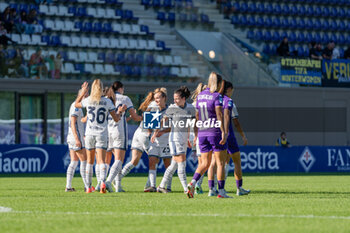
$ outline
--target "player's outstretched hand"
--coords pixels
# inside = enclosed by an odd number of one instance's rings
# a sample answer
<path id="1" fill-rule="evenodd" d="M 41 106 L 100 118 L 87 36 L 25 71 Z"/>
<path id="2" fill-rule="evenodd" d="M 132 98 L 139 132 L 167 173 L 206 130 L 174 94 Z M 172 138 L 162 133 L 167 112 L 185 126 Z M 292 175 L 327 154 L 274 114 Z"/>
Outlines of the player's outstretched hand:
<path id="1" fill-rule="evenodd" d="M 126 112 L 124 111 L 128 108 L 127 107 L 124 103 L 123 105 L 118 107 L 118 112 L 123 113 L 121 112 Z"/>
<path id="2" fill-rule="evenodd" d="M 88 91 L 89 89 L 88 84 L 89 86 L 88 82 L 85 81 L 82 85 L 81 88 L 81 95 L 85 95 Z"/>

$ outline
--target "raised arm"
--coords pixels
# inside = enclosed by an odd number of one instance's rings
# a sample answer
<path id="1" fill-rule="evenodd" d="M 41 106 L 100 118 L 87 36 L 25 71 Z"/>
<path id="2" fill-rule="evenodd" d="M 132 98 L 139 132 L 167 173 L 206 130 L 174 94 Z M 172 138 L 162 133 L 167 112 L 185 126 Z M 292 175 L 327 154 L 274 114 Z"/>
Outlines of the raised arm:
<path id="1" fill-rule="evenodd" d="M 137 114 L 135 109 L 134 108 L 130 108 L 129 111 L 130 116 L 132 120 L 137 121 L 142 121 L 142 116 L 141 116 Z"/>
<path id="2" fill-rule="evenodd" d="M 83 107 L 81 101 L 82 103 L 82 100 L 88 91 L 89 90 L 88 83 L 89 82 L 84 82 L 81 87 L 81 90 L 79 91 L 79 95 L 78 95 L 76 100 L 75 103 L 75 107 L 77 108 L 81 108 Z"/>

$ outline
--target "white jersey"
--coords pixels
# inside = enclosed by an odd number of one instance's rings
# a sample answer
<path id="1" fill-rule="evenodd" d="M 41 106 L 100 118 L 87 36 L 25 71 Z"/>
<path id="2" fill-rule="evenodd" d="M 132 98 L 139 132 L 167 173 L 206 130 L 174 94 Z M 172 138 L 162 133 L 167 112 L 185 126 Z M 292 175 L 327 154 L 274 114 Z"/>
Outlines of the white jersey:
<path id="1" fill-rule="evenodd" d="M 187 121 L 192 119 L 195 118 L 196 112 L 196 110 L 192 104 L 186 103 L 185 102 L 185 106 L 183 108 L 178 106 L 175 104 L 171 104 L 169 108 L 166 110 L 165 114 L 169 119 L 168 123 L 167 124 L 171 123 L 171 131 L 169 135 L 169 142 L 173 142 L 175 141 L 183 143 L 187 143 L 187 142 L 189 135 L 189 130 L 186 126 Z M 183 122 L 184 126 L 183 124 L 181 128 L 181 122 Z"/>
<path id="2" fill-rule="evenodd" d="M 87 109 L 87 116 L 88 116 L 86 129 L 85 136 L 107 136 L 107 120 L 109 112 L 114 111 L 115 111 L 115 107 L 111 100 L 107 98 L 103 97 L 102 96 L 99 103 L 90 103 L 91 96 L 88 97 L 82 101 L 82 106 Z"/>
<path id="3" fill-rule="evenodd" d="M 67 141 L 74 141 L 75 139 L 71 126 L 71 118 L 72 116 L 77 118 L 76 120 L 76 124 L 77 134 L 81 142 L 82 141 L 84 140 L 84 133 L 85 129 L 84 127 L 84 123 L 80 122 L 83 117 L 83 112 L 81 108 L 76 108 L 75 106 L 75 102 L 73 102 L 70 107 L 69 114 L 69 124 L 67 137 Z"/>
<path id="4" fill-rule="evenodd" d="M 110 115 L 109 114 L 108 121 L 108 131 L 110 135 L 113 135 L 113 137 L 122 138 L 127 138 L 127 128 L 126 113 L 129 109 L 133 108 L 133 105 L 129 97 L 116 92 L 115 94 L 116 96 L 116 104 L 115 102 L 116 111 L 121 105 L 126 105 L 127 107 L 126 111 L 122 113 L 120 121 L 116 122 L 114 121 Z"/>
<path id="5" fill-rule="evenodd" d="M 161 147 L 166 147 L 168 145 L 169 139 L 169 133 L 166 133 L 159 137 L 156 137 L 155 140 L 155 145 Z M 152 106 L 151 111 L 155 111 L 159 110 L 159 114 L 163 114 L 160 117 L 161 120 L 165 114 L 165 113 L 168 108 L 168 106 L 167 106 L 162 110 L 160 110 L 159 109 L 159 106 Z M 164 128 L 162 127 L 158 130 L 163 130 Z"/>

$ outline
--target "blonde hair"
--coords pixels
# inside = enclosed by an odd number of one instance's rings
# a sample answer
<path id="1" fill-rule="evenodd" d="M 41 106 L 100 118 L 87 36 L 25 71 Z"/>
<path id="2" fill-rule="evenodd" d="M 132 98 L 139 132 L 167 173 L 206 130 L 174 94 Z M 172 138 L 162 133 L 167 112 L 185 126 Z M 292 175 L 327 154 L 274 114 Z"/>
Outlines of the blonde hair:
<path id="1" fill-rule="evenodd" d="M 166 99 L 167 95 L 167 89 L 164 87 L 160 87 L 162 88 L 156 88 L 154 91 L 154 95 L 158 93 L 161 93 L 163 98 L 164 96 Z"/>
<path id="2" fill-rule="evenodd" d="M 91 90 L 90 97 L 90 102 L 93 103 L 98 104 L 100 102 L 102 94 L 103 94 L 103 85 L 100 79 L 95 79 L 92 85 Z"/>
<path id="3" fill-rule="evenodd" d="M 149 92 L 144 101 L 140 106 L 138 110 L 140 110 L 144 112 L 146 111 L 149 105 L 154 99 L 154 92 Z"/>
<path id="4" fill-rule="evenodd" d="M 193 101 L 196 101 L 197 97 L 199 94 L 201 92 L 208 87 L 207 86 L 207 85 L 202 84 L 204 83 L 199 83 L 197 87 L 193 92 L 191 98 Z"/>
<path id="5" fill-rule="evenodd" d="M 208 79 L 208 86 L 210 90 L 211 93 L 218 92 L 220 90 L 222 78 L 221 75 L 218 74 L 214 72 L 211 72 Z"/>

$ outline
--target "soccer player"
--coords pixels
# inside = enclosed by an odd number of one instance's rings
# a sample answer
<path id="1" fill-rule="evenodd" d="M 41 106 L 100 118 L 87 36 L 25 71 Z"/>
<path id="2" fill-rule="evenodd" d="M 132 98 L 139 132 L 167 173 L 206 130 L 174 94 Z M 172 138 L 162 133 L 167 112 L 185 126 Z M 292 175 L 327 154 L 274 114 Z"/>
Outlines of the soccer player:
<path id="1" fill-rule="evenodd" d="M 129 112 L 131 118 L 135 121 L 141 121 L 142 117 L 137 114 L 134 108 L 131 100 L 128 96 L 124 95 L 124 85 L 120 81 L 116 81 L 111 86 L 109 95 L 114 95 L 115 99 L 115 105 L 118 109 L 118 107 L 123 106 L 121 118 L 120 122 L 116 122 L 109 118 L 108 130 L 109 134 L 109 150 L 114 152 L 115 159 L 106 182 L 110 183 L 114 181 L 119 174 L 120 176 L 122 169 L 122 165 L 124 161 L 125 157 L 125 153 L 128 148 L 128 130 L 127 126 L 126 113 L 125 111 Z M 116 187 L 116 192 L 120 192 L 123 190 L 117 186 Z"/>
<path id="2" fill-rule="evenodd" d="M 155 192 L 157 191 L 156 187 L 157 165 L 159 162 L 159 158 L 163 159 L 163 161 L 165 168 L 168 168 L 171 162 L 171 158 L 169 146 L 168 142 L 169 140 L 169 133 L 165 133 L 159 137 L 152 137 L 151 142 L 150 148 L 148 152 L 149 160 L 149 172 L 148 181 L 144 190 L 144 192 Z M 168 108 L 166 103 L 167 97 L 167 92 L 166 88 L 157 88 L 154 92 L 154 101 L 157 107 L 152 108 L 152 112 L 158 110 L 162 117 L 165 113 Z M 171 179 L 166 189 L 170 192 L 171 190 Z M 149 186 L 148 184 L 149 181 Z"/>
<path id="3" fill-rule="evenodd" d="M 71 192 L 76 190 L 72 186 L 72 181 L 79 159 L 80 161 L 80 173 L 83 180 L 84 186 L 84 191 L 88 188 L 86 180 L 86 166 L 87 162 L 84 139 L 84 124 L 81 120 L 83 117 L 83 110 L 75 107 L 75 102 L 73 102 L 70 107 L 69 114 L 69 120 L 67 140 L 67 144 L 68 144 L 71 161 L 68 167 L 67 172 L 67 182 L 65 192 Z M 83 98 L 87 98 L 86 94 Z"/>
<path id="4" fill-rule="evenodd" d="M 233 86 L 231 82 L 225 81 L 223 93 L 224 95 L 223 101 L 224 115 L 227 115 L 229 120 L 229 128 L 227 141 L 228 149 L 227 147 L 228 159 L 228 163 L 231 157 L 234 163 L 234 176 L 236 181 L 237 191 L 238 196 L 242 195 L 246 195 L 250 193 L 250 190 L 246 190 L 242 187 L 243 183 L 242 175 L 241 162 L 240 152 L 235 135 L 234 134 L 232 123 L 234 124 L 241 136 L 243 141 L 243 145 L 247 145 L 248 142 L 238 119 L 238 112 L 236 107 L 233 101 L 230 97 L 232 96 L 233 92 Z"/>
<path id="5" fill-rule="evenodd" d="M 169 138 L 169 142 L 170 154 L 173 156 L 171 164 L 166 170 L 164 174 L 163 178 L 157 190 L 159 192 L 168 193 L 168 190 L 164 188 L 172 177 L 176 170 L 178 170 L 178 176 L 183 187 L 185 193 L 187 189 L 186 170 L 186 158 L 187 146 L 191 147 L 191 143 L 189 141 L 189 128 L 180 127 L 189 120 L 194 119 L 196 114 L 195 109 L 192 105 L 186 102 L 186 100 L 191 94 L 188 88 L 183 86 L 175 92 L 174 95 L 174 103 L 166 110 L 164 122 L 168 121 L 171 126 L 171 128 L 161 130 L 161 131 L 156 130 L 155 135 L 153 135 L 153 138 L 162 136 L 165 133 L 170 131 Z"/>
<path id="6" fill-rule="evenodd" d="M 188 189 L 187 194 L 189 198 L 193 198 L 194 189 L 197 182 L 208 168 L 212 159 L 212 154 L 214 154 L 214 158 L 217 164 L 217 172 L 219 191 L 218 198 L 231 198 L 226 193 L 224 189 L 225 183 L 225 172 L 226 152 L 227 146 L 226 142 L 228 134 L 228 128 L 224 126 L 222 106 L 222 97 L 219 91 L 222 86 L 222 77 L 214 72 L 212 72 L 209 77 L 208 84 L 208 88 L 201 92 L 197 97 L 196 108 L 198 111 L 196 115 L 197 119 L 203 122 L 210 121 L 214 121 L 218 123 L 215 127 L 202 127 L 198 129 L 198 137 L 201 154 L 202 164 L 197 169 L 190 184 L 188 184 Z"/>
<path id="7" fill-rule="evenodd" d="M 149 149 L 151 130 L 143 128 L 143 122 L 142 120 L 139 126 L 135 132 L 133 137 L 131 147 L 132 153 L 132 157 L 131 161 L 126 164 L 123 168 L 121 172 L 117 176 L 115 182 L 116 180 L 116 192 L 125 192 L 122 188 L 121 183 L 122 178 L 129 174 L 132 169 L 138 164 L 143 152 L 147 153 Z M 149 111 L 151 102 L 154 100 L 154 94 L 153 92 L 149 92 L 144 102 L 140 105 L 139 110 L 143 111 L 141 112 Z"/>
<path id="8" fill-rule="evenodd" d="M 75 105 L 76 108 L 87 108 L 87 123 L 85 135 L 85 144 L 87 151 L 87 179 L 88 187 L 85 193 L 91 193 L 92 191 L 91 187 L 93 167 L 96 151 L 97 166 L 100 166 L 100 173 L 101 193 L 106 193 L 106 186 L 105 182 L 106 176 L 106 171 L 105 160 L 108 141 L 107 128 L 107 121 L 108 113 L 110 113 L 112 117 L 116 122 L 120 120 L 120 114 L 115 113 L 115 107 L 111 100 L 102 96 L 102 92 L 103 88 L 102 83 L 99 79 L 95 79 L 92 85 L 90 96 L 83 100 L 83 98 L 88 92 L 88 83 L 84 82 L 82 86 L 80 95 L 76 98 Z"/>
<path id="9" fill-rule="evenodd" d="M 199 83 L 196 89 L 193 93 L 191 97 L 191 98 L 193 101 L 192 105 L 195 106 L 196 106 L 196 100 L 199 93 L 203 91 L 203 90 L 207 88 L 207 86 L 202 83 Z M 204 174 L 203 174 L 196 184 L 195 187 L 195 194 L 203 194 L 203 191 L 201 186 L 204 176 Z M 200 166 L 200 164 L 202 164 L 200 148 L 199 149 L 198 136 L 197 138 L 195 148 L 196 148 L 196 152 L 198 162 L 198 166 Z"/>

